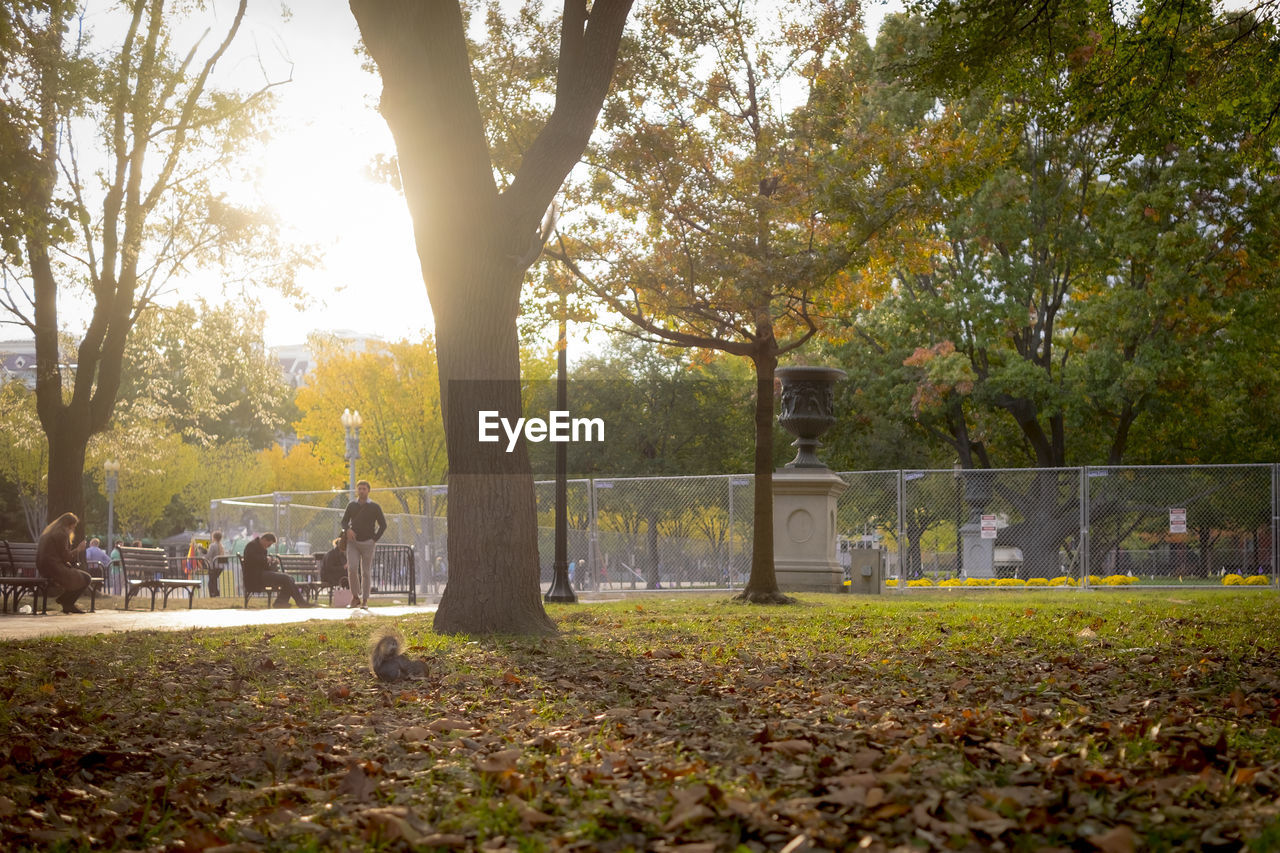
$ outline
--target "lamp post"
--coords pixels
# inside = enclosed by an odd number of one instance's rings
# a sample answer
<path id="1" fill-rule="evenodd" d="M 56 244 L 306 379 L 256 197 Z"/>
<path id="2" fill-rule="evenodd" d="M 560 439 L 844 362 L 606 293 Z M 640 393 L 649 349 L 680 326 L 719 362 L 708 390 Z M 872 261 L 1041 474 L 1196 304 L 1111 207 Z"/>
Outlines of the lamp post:
<path id="1" fill-rule="evenodd" d="M 344 457 L 349 462 L 349 487 L 352 501 L 355 499 L 356 489 L 356 460 L 360 458 L 359 449 L 359 436 L 363 420 L 358 411 L 353 412 L 349 409 L 344 409 L 340 419 L 345 431 L 346 441 L 346 453 Z"/>
<path id="2" fill-rule="evenodd" d="M 108 554 L 109 556 L 114 544 L 114 501 L 118 486 L 118 475 L 120 468 L 120 463 L 115 460 L 104 461 L 105 483 L 108 501 L 108 514 L 107 543 Z M 110 568 L 109 564 L 106 570 L 109 576 Z"/>
<path id="3" fill-rule="evenodd" d="M 106 490 L 108 499 L 108 525 L 107 534 L 108 548 L 114 541 L 114 502 L 118 487 L 118 474 L 120 470 L 120 462 L 113 460 L 106 460 L 104 464 Z"/>
<path id="4" fill-rule="evenodd" d="M 562 603 L 576 603 L 577 598 L 569 578 L 567 552 L 567 450 L 564 442 L 556 444 L 555 519 L 555 556 L 553 566 L 553 582 L 544 597 L 545 602 Z M 566 293 L 562 291 L 560 303 L 561 313 L 559 325 L 557 393 L 557 406 L 559 411 L 567 411 L 567 314 Z"/>

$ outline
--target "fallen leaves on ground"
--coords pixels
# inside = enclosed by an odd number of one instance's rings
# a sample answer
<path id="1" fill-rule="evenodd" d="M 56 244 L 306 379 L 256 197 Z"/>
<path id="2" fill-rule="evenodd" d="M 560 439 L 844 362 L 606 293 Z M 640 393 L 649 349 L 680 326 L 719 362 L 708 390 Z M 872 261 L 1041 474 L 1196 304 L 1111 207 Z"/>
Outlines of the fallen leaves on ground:
<path id="1" fill-rule="evenodd" d="M 325 627 L 324 637 L 244 630 L 185 635 L 124 637 L 0 644 L 0 662 L 11 672 L 50 672 L 53 682 L 24 677 L 1 687 L 6 725 L 0 729 L 0 841 L 7 850 L 83 847 L 180 849 L 357 849 L 770 850 L 1092 850 L 1119 853 L 1149 849 L 1234 850 L 1280 838 L 1280 670 L 1276 604 L 1260 604 L 1246 634 L 1213 633 L 1241 616 L 1226 602 L 1180 606 L 1175 622 L 1161 622 L 1167 602 L 1134 605 L 1128 619 L 1111 610 L 1104 619 L 1051 596 L 991 611 L 987 620 L 942 613 L 919 601 L 902 601 L 877 623 L 847 600 L 796 608 L 759 608 L 715 602 L 561 609 L 562 635 L 553 640 L 433 638 L 426 623 L 414 627 L 439 679 L 407 690 L 379 684 L 360 667 L 367 626 Z M 1129 643 L 1124 633 L 1145 619 L 1153 631 Z"/>

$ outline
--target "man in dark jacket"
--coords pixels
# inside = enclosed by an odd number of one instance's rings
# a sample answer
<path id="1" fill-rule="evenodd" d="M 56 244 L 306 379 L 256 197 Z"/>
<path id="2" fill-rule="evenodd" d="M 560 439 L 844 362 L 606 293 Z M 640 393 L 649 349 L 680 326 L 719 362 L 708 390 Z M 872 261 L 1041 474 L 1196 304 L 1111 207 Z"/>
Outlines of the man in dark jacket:
<path id="1" fill-rule="evenodd" d="M 349 581 L 353 597 L 352 607 L 367 607 L 371 586 L 371 572 L 376 544 L 386 530 L 387 524 L 381 507 L 369 499 L 370 483 L 361 479 L 357 484 L 357 500 L 349 503 L 341 523 L 343 534 L 347 539 L 347 558 Z"/>
<path id="2" fill-rule="evenodd" d="M 274 607 L 287 607 L 291 597 L 300 609 L 317 606 L 306 601 L 292 578 L 272 568 L 268 555 L 268 550 L 277 540 L 274 533 L 266 532 L 246 544 L 241 559 L 245 589 L 249 591 L 261 591 L 267 586 L 278 588 L 277 597 L 274 603 Z"/>

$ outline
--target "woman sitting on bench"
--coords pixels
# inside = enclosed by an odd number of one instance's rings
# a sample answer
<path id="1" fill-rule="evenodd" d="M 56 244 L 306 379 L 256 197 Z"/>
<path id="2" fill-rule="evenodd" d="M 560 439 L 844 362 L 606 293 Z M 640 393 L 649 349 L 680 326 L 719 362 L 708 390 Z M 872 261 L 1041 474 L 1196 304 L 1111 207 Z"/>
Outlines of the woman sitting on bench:
<path id="1" fill-rule="evenodd" d="M 91 575 L 77 566 L 88 544 L 83 540 L 73 548 L 71 544 L 80 519 L 72 513 L 68 512 L 58 517 L 43 530 L 37 545 L 36 566 L 38 574 L 47 578 L 64 591 L 55 600 L 61 605 L 64 613 L 79 614 L 87 612 L 76 606 L 75 602 L 91 583 Z"/>

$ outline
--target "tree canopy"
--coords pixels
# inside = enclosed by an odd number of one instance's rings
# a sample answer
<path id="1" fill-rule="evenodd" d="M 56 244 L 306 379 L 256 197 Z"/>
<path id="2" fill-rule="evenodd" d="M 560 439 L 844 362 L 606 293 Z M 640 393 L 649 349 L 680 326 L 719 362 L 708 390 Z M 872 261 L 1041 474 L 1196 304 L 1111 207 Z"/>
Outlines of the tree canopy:
<path id="1" fill-rule="evenodd" d="M 211 74 L 239 32 L 247 4 L 242 0 L 215 41 L 182 46 L 174 29 L 178 17 L 205 12 L 205 4 L 134 3 L 126 7 L 118 41 L 99 40 L 90 29 L 70 27 L 77 4 L 51 0 L 6 6 L 4 36 L 7 41 L 0 98 L 5 154 L 19 169 L 3 188 L 3 307 L 35 336 L 37 411 L 49 444 L 48 513 L 84 512 L 83 475 L 89 438 L 108 428 L 120 393 L 127 340 L 141 313 L 169 287 L 198 268 L 216 267 L 250 255 L 273 260 L 258 270 L 258 282 L 289 280 L 267 218 L 234 202 L 213 184 L 215 176 L 233 167 L 269 111 L 271 80 L 249 95 L 215 89 Z M 61 359 L 60 328 L 72 301 L 84 297 L 89 314 L 69 365 Z"/>

